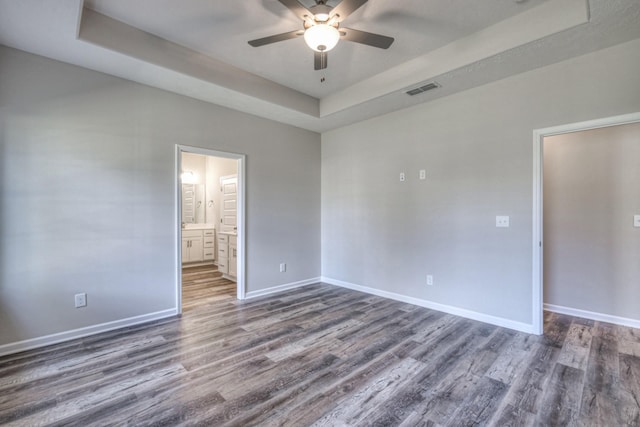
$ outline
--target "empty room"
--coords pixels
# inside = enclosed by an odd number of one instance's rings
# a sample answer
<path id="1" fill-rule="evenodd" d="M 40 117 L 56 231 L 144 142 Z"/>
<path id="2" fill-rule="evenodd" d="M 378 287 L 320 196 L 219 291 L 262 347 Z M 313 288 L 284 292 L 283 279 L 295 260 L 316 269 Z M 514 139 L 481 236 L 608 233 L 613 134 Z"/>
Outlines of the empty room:
<path id="1" fill-rule="evenodd" d="M 0 426 L 200 425 L 207 426 L 640 426 L 640 2 L 633 0 L 433 0 L 418 1 L 325 0 L 0 0 Z"/>

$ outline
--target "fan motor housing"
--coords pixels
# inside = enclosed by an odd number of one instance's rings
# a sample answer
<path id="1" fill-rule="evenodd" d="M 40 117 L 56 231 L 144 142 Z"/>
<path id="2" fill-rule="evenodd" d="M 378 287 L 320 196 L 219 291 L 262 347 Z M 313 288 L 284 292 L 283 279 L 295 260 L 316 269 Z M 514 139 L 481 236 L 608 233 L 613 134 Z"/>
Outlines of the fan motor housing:
<path id="1" fill-rule="evenodd" d="M 313 13 L 313 17 L 316 22 L 325 22 L 329 20 L 330 14 L 332 7 L 328 6 L 325 4 L 317 4 L 309 8 L 309 11 Z"/>

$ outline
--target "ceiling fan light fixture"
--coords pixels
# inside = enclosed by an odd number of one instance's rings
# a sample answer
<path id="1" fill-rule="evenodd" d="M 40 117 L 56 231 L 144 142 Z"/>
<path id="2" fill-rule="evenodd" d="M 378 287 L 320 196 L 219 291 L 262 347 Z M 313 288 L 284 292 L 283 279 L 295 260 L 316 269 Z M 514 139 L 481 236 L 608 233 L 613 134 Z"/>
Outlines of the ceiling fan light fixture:
<path id="1" fill-rule="evenodd" d="M 338 42 L 340 37 L 339 31 L 333 26 L 325 24 L 316 24 L 306 29 L 304 36 L 304 40 L 309 47 L 315 51 L 320 52 L 327 52 L 334 48 Z"/>
<path id="2" fill-rule="evenodd" d="M 327 23 L 330 17 L 330 13 L 333 8 L 327 5 L 325 0 L 321 2 L 317 2 L 308 10 L 313 14 L 313 18 L 316 22 L 321 23 Z"/>

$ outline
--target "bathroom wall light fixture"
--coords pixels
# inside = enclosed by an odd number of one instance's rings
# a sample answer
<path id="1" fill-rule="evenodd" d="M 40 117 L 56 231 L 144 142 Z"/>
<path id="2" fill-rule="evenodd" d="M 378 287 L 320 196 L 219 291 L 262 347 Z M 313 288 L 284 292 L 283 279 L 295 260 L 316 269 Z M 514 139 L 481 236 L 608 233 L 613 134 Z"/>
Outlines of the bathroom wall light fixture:
<path id="1" fill-rule="evenodd" d="M 191 171 L 186 171 L 181 174 L 181 179 L 182 183 L 186 184 L 190 184 L 195 183 L 195 174 Z"/>

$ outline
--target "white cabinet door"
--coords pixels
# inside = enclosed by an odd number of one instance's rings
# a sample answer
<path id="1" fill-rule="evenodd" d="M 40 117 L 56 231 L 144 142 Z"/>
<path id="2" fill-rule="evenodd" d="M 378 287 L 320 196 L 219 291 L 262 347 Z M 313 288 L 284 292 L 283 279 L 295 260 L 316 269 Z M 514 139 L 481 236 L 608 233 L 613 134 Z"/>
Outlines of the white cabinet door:
<path id="1" fill-rule="evenodd" d="M 237 245 L 234 241 L 229 244 L 229 254 L 228 267 L 229 275 L 235 277 L 237 276 Z"/>
<path id="2" fill-rule="evenodd" d="M 229 243 L 228 235 L 224 234 L 217 234 L 217 252 L 218 270 L 224 274 L 228 274 L 228 255 Z"/>
<path id="3" fill-rule="evenodd" d="M 219 272 L 224 274 L 228 274 L 228 264 L 227 266 L 228 259 L 226 258 L 219 258 L 218 261 L 218 270 Z"/>
<path id="4" fill-rule="evenodd" d="M 197 262 L 202 262 L 204 259 L 204 245 L 203 232 L 200 230 L 183 230 L 182 235 L 182 263 Z"/>
<path id="5" fill-rule="evenodd" d="M 182 241 L 182 261 L 183 263 L 190 262 L 189 257 L 189 239 L 183 238 Z"/>
<path id="6" fill-rule="evenodd" d="M 204 253 L 203 248 L 203 238 L 190 238 L 190 242 L 191 242 L 189 250 L 189 257 L 191 262 L 199 262 L 203 261 L 203 257 Z"/>

